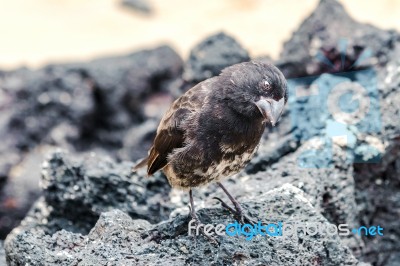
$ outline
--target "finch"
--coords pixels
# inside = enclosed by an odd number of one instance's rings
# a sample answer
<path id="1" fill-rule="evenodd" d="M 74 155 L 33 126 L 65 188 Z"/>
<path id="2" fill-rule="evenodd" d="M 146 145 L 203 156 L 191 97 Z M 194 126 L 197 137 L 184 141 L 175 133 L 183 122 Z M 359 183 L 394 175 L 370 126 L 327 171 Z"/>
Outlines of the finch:
<path id="1" fill-rule="evenodd" d="M 241 206 L 220 182 L 223 179 L 237 173 L 245 167 L 255 153 L 266 126 L 270 123 L 273 127 L 278 122 L 287 101 L 287 82 L 281 71 L 271 64 L 252 61 L 233 65 L 222 70 L 219 76 L 213 77 L 201 82 L 189 90 L 179 98 L 175 100 L 160 122 L 153 144 L 149 151 L 148 156 L 137 165 L 134 170 L 146 166 L 148 175 L 152 175 L 159 170 L 163 171 L 172 187 L 188 190 L 190 199 L 190 216 L 200 223 L 194 208 L 192 190 L 193 188 L 216 182 L 224 191 L 234 206 L 234 210 L 218 198 L 222 204 L 237 216 L 241 221 L 250 220 L 244 213 Z"/>

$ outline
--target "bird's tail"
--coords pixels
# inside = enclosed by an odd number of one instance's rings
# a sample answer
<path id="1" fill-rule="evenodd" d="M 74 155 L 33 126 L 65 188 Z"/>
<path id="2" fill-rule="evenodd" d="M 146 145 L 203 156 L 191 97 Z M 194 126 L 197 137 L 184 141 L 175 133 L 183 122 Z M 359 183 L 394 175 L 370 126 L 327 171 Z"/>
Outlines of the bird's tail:
<path id="1" fill-rule="evenodd" d="M 132 168 L 132 172 L 135 172 L 139 169 L 143 167 L 147 166 L 149 158 L 150 157 L 147 157 L 145 158 Z"/>

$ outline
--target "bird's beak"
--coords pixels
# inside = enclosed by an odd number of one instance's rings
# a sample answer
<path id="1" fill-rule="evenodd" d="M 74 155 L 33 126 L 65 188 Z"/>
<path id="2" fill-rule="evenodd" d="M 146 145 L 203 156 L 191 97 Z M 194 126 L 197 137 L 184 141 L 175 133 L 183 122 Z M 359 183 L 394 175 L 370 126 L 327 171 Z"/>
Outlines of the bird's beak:
<path id="1" fill-rule="evenodd" d="M 262 97 L 261 98 L 261 99 L 255 103 L 263 116 L 265 119 L 270 121 L 273 126 L 275 126 L 281 115 L 284 107 L 285 102 L 283 97 L 278 101 L 276 101 L 270 98 Z"/>

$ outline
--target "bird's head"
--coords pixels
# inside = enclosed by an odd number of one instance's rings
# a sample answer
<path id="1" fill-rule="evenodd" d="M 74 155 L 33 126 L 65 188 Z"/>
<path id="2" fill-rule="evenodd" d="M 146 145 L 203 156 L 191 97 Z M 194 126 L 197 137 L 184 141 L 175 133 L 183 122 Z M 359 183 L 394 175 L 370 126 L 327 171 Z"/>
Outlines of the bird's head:
<path id="1" fill-rule="evenodd" d="M 235 111 L 249 118 L 260 118 L 270 123 L 274 126 L 278 121 L 282 113 L 288 97 L 287 92 L 287 83 L 285 78 L 281 71 L 272 64 L 266 64 L 259 62 L 246 62 L 231 66 L 223 70 L 220 76 L 224 85 L 222 89 L 224 100 L 228 101 L 228 105 Z"/>

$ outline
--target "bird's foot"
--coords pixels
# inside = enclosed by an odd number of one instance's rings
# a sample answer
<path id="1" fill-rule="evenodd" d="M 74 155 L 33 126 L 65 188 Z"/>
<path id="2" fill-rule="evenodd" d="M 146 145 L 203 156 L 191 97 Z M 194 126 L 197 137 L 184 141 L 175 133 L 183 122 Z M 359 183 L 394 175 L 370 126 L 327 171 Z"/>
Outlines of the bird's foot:
<path id="1" fill-rule="evenodd" d="M 189 207 L 190 211 L 191 221 L 189 221 L 189 230 L 191 230 L 192 225 L 195 229 L 195 231 L 193 235 L 194 236 L 195 244 L 196 246 L 197 244 L 197 236 L 199 233 L 205 237 L 208 241 L 215 245 L 219 245 L 219 243 L 217 239 L 209 235 L 205 232 L 205 226 L 200 220 L 196 213 Z M 189 232 L 189 235 L 193 233 L 191 232 Z"/>
<path id="2" fill-rule="evenodd" d="M 221 204 L 223 208 L 227 209 L 230 213 L 234 215 L 235 219 L 241 223 L 242 224 L 248 223 L 253 225 L 257 224 L 257 222 L 244 213 L 244 211 L 240 204 L 236 201 L 237 202 L 233 202 L 235 209 L 234 209 L 227 204 L 221 199 L 217 197 L 214 197 L 214 199 L 218 200 Z"/>

